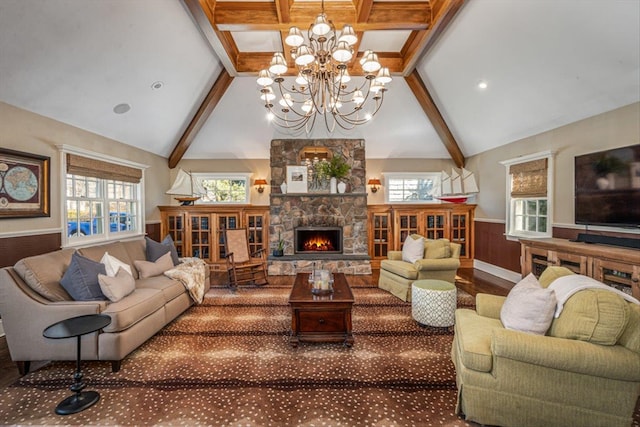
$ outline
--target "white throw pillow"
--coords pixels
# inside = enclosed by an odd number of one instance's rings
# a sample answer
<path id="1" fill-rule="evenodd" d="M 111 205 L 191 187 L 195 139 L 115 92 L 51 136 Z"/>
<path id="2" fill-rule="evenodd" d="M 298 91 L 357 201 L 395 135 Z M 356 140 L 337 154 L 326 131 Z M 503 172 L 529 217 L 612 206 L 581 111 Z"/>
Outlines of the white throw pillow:
<path id="1" fill-rule="evenodd" d="M 529 274 L 511 289 L 501 309 L 501 321 L 506 329 L 516 330 L 539 335 L 544 335 L 550 327 L 554 315 L 556 304 L 556 298 L 553 289 L 542 288 L 538 281 L 533 274 Z"/>
<path id="2" fill-rule="evenodd" d="M 106 275 L 110 277 L 115 277 L 117 274 L 119 269 L 122 268 L 126 271 L 132 276 L 132 271 L 130 265 L 121 261 L 115 257 L 108 254 L 108 252 L 105 252 L 100 262 L 105 265 Z"/>
<path id="3" fill-rule="evenodd" d="M 425 248 L 424 243 L 424 237 L 419 237 L 418 239 L 414 239 L 410 234 L 405 240 L 402 250 L 402 260 L 407 262 L 414 263 L 424 257 L 424 252 Z"/>
<path id="4" fill-rule="evenodd" d="M 99 284 L 102 292 L 111 302 L 116 302 L 135 291 L 135 281 L 132 275 L 123 268 L 120 268 L 114 277 L 112 277 L 105 275 L 99 274 L 98 277 Z"/>

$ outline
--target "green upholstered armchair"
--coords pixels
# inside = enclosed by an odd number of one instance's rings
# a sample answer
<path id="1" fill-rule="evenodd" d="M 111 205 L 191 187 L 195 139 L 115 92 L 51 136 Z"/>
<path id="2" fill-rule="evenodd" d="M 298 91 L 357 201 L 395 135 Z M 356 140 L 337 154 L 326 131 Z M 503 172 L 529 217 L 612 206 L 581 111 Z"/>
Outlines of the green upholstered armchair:
<path id="1" fill-rule="evenodd" d="M 501 309 L 506 297 L 478 293 L 476 300 L 476 310 L 456 309 L 454 341 L 452 347 L 452 358 L 455 366 L 458 391 L 457 412 L 465 415 L 466 419 L 485 425 L 514 426 L 608 426 L 630 426 L 637 398 L 640 393 L 640 306 L 617 297 L 622 305 L 629 304 L 627 325 L 620 323 L 621 335 L 613 345 L 603 345 L 584 338 L 576 339 L 553 336 L 554 323 L 559 321 L 581 327 L 596 319 L 600 323 L 607 315 L 598 303 L 589 306 L 598 309 L 567 311 L 568 300 L 559 318 L 554 319 L 546 335 L 536 335 L 504 328 L 501 319 Z M 548 267 L 540 278 L 540 284 L 545 288 L 557 277 L 573 273 L 564 267 Z M 584 292 L 575 293 L 571 299 Z"/>
<path id="2" fill-rule="evenodd" d="M 425 247 L 423 259 L 420 259 L 413 263 L 402 261 L 402 251 L 389 251 L 387 260 L 381 261 L 378 287 L 388 291 L 404 301 L 411 301 L 411 286 L 414 281 L 426 279 L 442 280 L 454 283 L 457 270 L 461 264 L 459 260 L 461 245 L 450 242 L 446 239 L 424 239 Z M 411 238 L 421 238 L 421 236 L 412 234 Z"/>

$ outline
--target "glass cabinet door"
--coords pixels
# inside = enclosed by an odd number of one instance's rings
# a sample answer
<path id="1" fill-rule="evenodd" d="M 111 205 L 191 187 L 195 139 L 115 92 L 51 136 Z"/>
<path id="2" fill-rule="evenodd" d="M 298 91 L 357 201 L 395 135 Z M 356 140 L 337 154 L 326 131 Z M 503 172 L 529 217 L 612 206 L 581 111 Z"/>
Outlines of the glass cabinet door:
<path id="1" fill-rule="evenodd" d="M 191 256 L 201 258 L 205 260 L 209 260 L 211 256 L 211 236 L 210 215 L 190 215 L 190 223 L 191 231 L 190 229 L 191 245 Z"/>
<path id="2" fill-rule="evenodd" d="M 438 239 L 447 237 L 447 229 L 448 225 L 447 222 L 448 212 L 424 212 L 424 234 L 426 238 L 431 239 Z"/>
<path id="3" fill-rule="evenodd" d="M 373 236 L 372 243 L 372 257 L 375 259 L 386 258 L 391 244 L 391 213 L 372 213 L 372 228 L 371 232 Z"/>
<path id="4" fill-rule="evenodd" d="M 167 226 L 167 232 L 173 240 L 179 257 L 184 257 L 184 233 L 185 231 L 184 214 L 180 213 L 181 214 L 168 214 L 166 222 Z"/>
<path id="5" fill-rule="evenodd" d="M 267 245 L 267 240 L 265 232 L 266 231 L 265 224 L 265 215 L 261 213 L 248 213 L 245 217 L 245 224 L 248 233 L 249 249 L 251 254 L 255 254 L 262 249 L 267 250 L 266 243 Z"/>
<path id="6" fill-rule="evenodd" d="M 461 245 L 460 257 L 465 257 L 468 252 L 468 231 L 469 217 L 467 213 L 452 213 L 451 218 L 451 225 L 450 230 L 451 234 L 449 240 L 454 243 L 457 243 Z"/>
<path id="7" fill-rule="evenodd" d="M 412 234 L 419 234 L 419 213 L 409 214 L 398 213 L 396 217 L 397 228 L 397 237 L 396 246 L 397 250 L 401 250 L 404 242 L 407 237 Z"/>
<path id="8" fill-rule="evenodd" d="M 217 242 L 218 249 L 217 252 L 217 261 L 222 260 L 226 257 L 224 239 L 224 229 L 234 229 L 239 228 L 240 223 L 239 219 L 241 215 L 233 213 L 235 214 L 217 214 L 217 235 L 218 233 Z"/>

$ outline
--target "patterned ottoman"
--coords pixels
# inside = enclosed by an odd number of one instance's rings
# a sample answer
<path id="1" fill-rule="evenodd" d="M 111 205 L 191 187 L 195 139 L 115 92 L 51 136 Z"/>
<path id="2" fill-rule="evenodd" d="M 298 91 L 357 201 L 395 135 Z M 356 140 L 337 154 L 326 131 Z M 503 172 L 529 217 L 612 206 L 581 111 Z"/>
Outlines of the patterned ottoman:
<path id="1" fill-rule="evenodd" d="M 445 281 L 439 280 L 419 280 L 412 283 L 412 316 L 420 325 L 424 325 L 440 327 L 447 327 L 454 325 L 454 315 L 457 303 L 457 291 L 455 285 Z"/>

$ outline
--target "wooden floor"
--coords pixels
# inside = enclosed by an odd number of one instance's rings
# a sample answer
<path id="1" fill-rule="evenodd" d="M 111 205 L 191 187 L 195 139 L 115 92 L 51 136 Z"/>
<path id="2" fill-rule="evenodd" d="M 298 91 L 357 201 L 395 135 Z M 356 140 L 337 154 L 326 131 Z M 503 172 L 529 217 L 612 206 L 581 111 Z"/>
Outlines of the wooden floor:
<path id="1" fill-rule="evenodd" d="M 456 283 L 459 288 L 474 296 L 478 293 L 488 293 L 498 295 L 507 295 L 513 284 L 513 283 L 475 269 L 459 269 Z M 15 364 L 11 361 L 5 337 L 0 337 L 0 387 L 5 387 L 16 381 L 19 377 L 18 370 Z M 369 281 L 373 284 L 377 284 L 379 274 L 379 270 L 374 270 L 372 276 L 352 276 L 354 280 L 358 280 Z M 293 276 L 287 276 L 280 279 L 284 282 L 289 282 L 293 283 Z M 31 370 L 37 369 L 44 364 L 32 362 Z"/>

